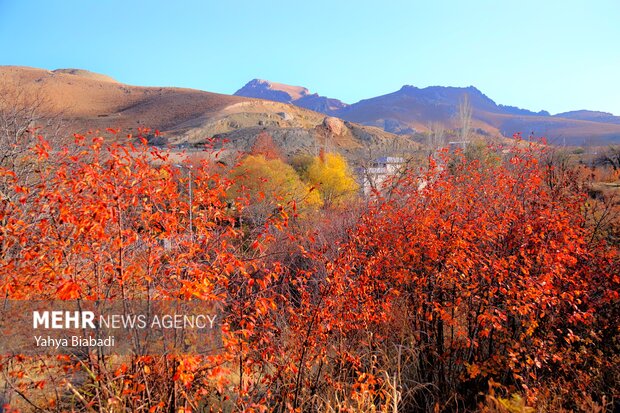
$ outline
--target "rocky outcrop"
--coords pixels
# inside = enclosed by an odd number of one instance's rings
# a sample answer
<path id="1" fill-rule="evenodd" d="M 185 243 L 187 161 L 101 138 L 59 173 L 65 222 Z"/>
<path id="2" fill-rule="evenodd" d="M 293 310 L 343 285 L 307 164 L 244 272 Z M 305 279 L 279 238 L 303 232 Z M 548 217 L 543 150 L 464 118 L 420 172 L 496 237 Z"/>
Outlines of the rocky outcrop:
<path id="1" fill-rule="evenodd" d="M 325 117 L 323 121 L 323 125 L 329 132 L 334 135 L 342 135 L 346 129 L 345 123 L 341 119 L 333 117 Z"/>

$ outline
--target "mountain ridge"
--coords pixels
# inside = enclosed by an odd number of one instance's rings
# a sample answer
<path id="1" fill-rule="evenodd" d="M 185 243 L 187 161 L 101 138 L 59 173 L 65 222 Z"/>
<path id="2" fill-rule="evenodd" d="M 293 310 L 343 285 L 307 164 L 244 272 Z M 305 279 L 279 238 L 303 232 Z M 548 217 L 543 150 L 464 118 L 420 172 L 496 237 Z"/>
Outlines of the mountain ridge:
<path id="1" fill-rule="evenodd" d="M 606 112 L 580 110 L 551 115 L 546 111 L 535 112 L 513 106 L 498 104 L 474 86 L 465 87 L 433 86 L 422 88 L 406 85 L 391 93 L 362 100 L 349 105 L 339 100 L 312 93 L 308 88 L 256 79 L 248 83 L 233 96 L 185 88 L 133 86 L 121 83 L 107 76 L 80 69 L 64 69 L 50 70 L 16 66 L 0 66 L 0 103 L 11 104 L 11 96 L 17 98 L 24 93 L 43 96 L 42 107 L 50 113 L 60 113 L 79 130 L 112 127 L 133 130 L 146 126 L 165 132 L 172 144 L 191 145 L 204 140 L 204 136 L 222 136 L 234 132 L 233 137 L 256 135 L 255 129 L 267 129 L 281 137 L 280 143 L 292 147 L 291 152 L 307 150 L 331 139 L 336 146 L 344 151 L 361 150 L 371 144 L 381 148 L 391 141 L 405 147 L 438 128 L 454 131 L 460 127 L 460 107 L 466 96 L 471 109 L 471 129 L 475 134 L 491 137 L 511 137 L 516 131 L 526 136 L 546 137 L 549 142 L 575 145 L 620 143 L 620 118 Z M 343 126 L 336 129 L 345 131 L 341 136 L 325 126 L 336 122 L 329 117 L 336 118 Z M 243 97 L 244 92 L 258 94 L 263 97 Z"/>
<path id="2" fill-rule="evenodd" d="M 536 112 L 515 106 L 499 104 L 475 87 L 431 86 L 421 88 L 411 85 L 404 85 L 397 91 L 347 104 L 337 99 L 316 95 L 309 95 L 308 88 L 300 86 L 290 86 L 280 83 L 263 80 L 257 83 L 255 79 L 234 93 L 235 96 L 241 96 L 274 99 L 283 99 L 288 103 L 307 108 L 349 121 L 381 128 L 388 132 L 404 135 L 410 135 L 421 132 L 428 132 L 437 125 L 451 129 L 457 128 L 459 123 L 459 109 L 466 96 L 472 111 L 472 126 L 484 134 L 497 135 L 509 137 L 516 133 L 527 135 L 543 136 L 552 141 L 560 139 L 569 144 L 578 145 L 590 142 L 620 142 L 620 117 L 604 112 L 585 110 L 567 112 L 551 115 L 546 109 Z M 306 91 L 304 96 L 294 98 L 290 94 L 282 93 L 287 87 Z M 317 96 L 311 105 L 303 105 L 308 96 Z M 323 102 L 334 102 L 334 104 L 322 106 L 316 103 L 319 99 Z"/>
<path id="3" fill-rule="evenodd" d="M 316 93 L 311 94 L 308 88 L 300 86 L 293 86 L 261 79 L 253 79 L 232 95 L 239 96 L 272 100 L 284 103 L 293 104 L 300 107 L 319 112 L 332 116 L 339 110 L 344 108 L 348 105 L 340 100 L 321 96 Z"/>

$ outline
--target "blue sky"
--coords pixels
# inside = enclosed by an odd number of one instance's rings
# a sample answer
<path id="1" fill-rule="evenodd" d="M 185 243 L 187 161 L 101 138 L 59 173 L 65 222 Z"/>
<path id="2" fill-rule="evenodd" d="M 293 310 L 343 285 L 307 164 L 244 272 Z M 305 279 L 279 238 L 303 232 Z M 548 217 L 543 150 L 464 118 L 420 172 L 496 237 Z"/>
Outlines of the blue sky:
<path id="1" fill-rule="evenodd" d="M 490 0 L 366 1 L 362 0 L 300 1 L 180 0 L 176 1 L 106 0 L 0 0 L 0 64 L 32 66 L 49 69 L 73 67 L 104 73 L 130 85 L 179 86 L 231 94 L 252 78 L 261 78 L 308 87 L 314 92 L 341 99 L 348 103 L 398 90 L 404 83 L 414 85 L 475 86 L 497 102 L 535 110 L 546 109 L 553 113 L 584 108 L 607 111 L 620 115 L 620 0 L 537 0 Z"/>

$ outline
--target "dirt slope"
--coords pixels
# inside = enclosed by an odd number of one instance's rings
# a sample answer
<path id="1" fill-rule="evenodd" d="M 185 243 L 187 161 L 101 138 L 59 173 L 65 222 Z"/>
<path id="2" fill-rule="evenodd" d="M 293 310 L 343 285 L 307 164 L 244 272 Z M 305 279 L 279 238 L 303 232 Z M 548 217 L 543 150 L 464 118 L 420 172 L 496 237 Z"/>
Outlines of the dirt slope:
<path id="1" fill-rule="evenodd" d="M 348 123 L 337 131 L 333 131 L 323 126 L 326 118 L 323 114 L 289 104 L 253 98 L 225 95 L 190 89 L 166 87 L 139 87 L 122 84 L 107 76 L 77 69 L 62 69 L 53 71 L 24 67 L 0 66 L 0 91 L 6 104 L 37 102 L 40 112 L 48 116 L 60 116 L 71 125 L 72 131 L 80 131 L 110 128 L 119 128 L 131 132 L 142 126 L 163 131 L 171 145 L 194 146 L 210 137 L 234 132 L 243 147 L 249 146 L 259 130 L 268 130 L 291 139 L 280 139 L 284 153 L 295 153 L 327 142 L 337 150 L 348 152 L 356 150 L 363 151 L 370 144 L 391 146 L 393 141 L 398 141 L 400 146 L 416 145 L 406 139 L 378 129 Z"/>

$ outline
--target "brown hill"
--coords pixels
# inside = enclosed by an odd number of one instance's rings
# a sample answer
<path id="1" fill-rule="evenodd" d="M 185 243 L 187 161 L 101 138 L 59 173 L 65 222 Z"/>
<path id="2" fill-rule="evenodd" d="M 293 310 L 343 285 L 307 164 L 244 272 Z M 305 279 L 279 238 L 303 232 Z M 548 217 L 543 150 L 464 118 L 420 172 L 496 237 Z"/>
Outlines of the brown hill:
<path id="1" fill-rule="evenodd" d="M 39 111 L 47 117 L 60 115 L 76 131 L 112 128 L 134 131 L 139 127 L 147 127 L 160 130 L 167 136 L 168 143 L 185 147 L 200 143 L 215 135 L 230 138 L 225 134 L 232 134 L 231 145 L 240 150 L 251 144 L 261 130 L 269 130 L 276 134 L 284 152 L 290 154 L 309 150 L 321 145 L 331 145 L 333 149 L 348 153 L 361 152 L 373 145 L 378 145 L 417 146 L 412 141 L 377 129 L 347 123 L 338 133 L 324 127 L 325 115 L 289 104 L 213 93 L 189 89 L 166 87 L 138 87 L 119 83 L 106 76 L 75 69 L 62 69 L 53 71 L 24 67 L 0 66 L 0 87 L 5 104 L 10 106 L 19 101 L 23 104 L 36 103 Z"/>
<path id="2" fill-rule="evenodd" d="M 86 70 L 78 69 L 57 69 L 52 72 L 55 73 L 60 73 L 69 74 L 100 81 L 113 82 L 118 83 L 116 80 L 109 76 L 92 72 Z"/>
<path id="3" fill-rule="evenodd" d="M 525 138 L 530 134 L 537 137 L 544 136 L 550 144 L 564 145 L 574 145 L 578 146 L 615 144 L 620 142 L 620 124 L 600 121 L 575 119 L 553 116 L 526 116 L 503 114 L 475 111 L 474 116 L 484 122 L 495 127 L 505 136 L 510 136 L 514 133 L 521 132 Z"/>
<path id="4" fill-rule="evenodd" d="M 77 72 L 73 69 L 52 71 L 23 67 L 5 66 L 0 68 L 0 82 L 5 92 L 16 91 L 29 95 L 34 99 L 44 102 L 42 110 L 49 114 L 61 112 L 66 118 L 78 120 L 90 129 L 103 125 L 119 127 L 135 127 L 138 123 L 166 130 L 175 124 L 192 119 L 202 114 L 216 112 L 230 105 L 247 99 L 187 89 L 174 88 L 138 87 L 117 83 L 102 75 L 83 76 L 83 72 Z"/>
<path id="5" fill-rule="evenodd" d="M 576 110 L 578 111 L 573 111 L 561 113 L 554 115 L 554 116 L 563 118 L 581 120 L 586 120 L 598 122 L 611 123 L 620 124 L 620 116 L 615 116 L 612 114 L 607 112 L 584 110 Z"/>

